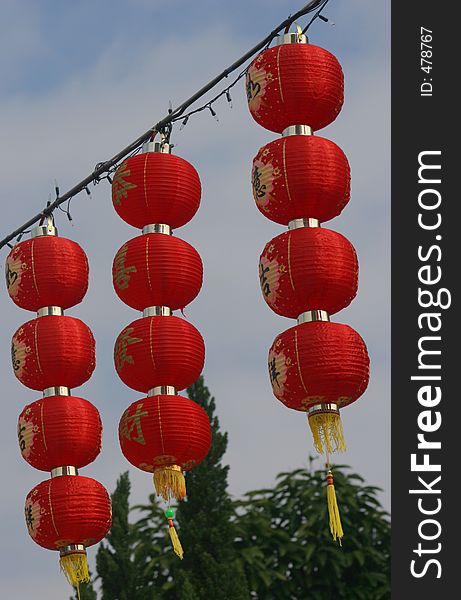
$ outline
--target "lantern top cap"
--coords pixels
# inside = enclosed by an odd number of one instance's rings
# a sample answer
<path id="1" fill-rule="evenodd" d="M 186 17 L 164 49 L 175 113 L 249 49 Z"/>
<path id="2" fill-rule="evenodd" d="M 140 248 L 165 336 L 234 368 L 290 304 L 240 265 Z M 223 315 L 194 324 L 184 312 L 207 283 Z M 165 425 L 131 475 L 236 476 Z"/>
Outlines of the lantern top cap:
<path id="1" fill-rule="evenodd" d="M 142 149 L 142 153 L 152 152 L 159 153 L 165 153 L 170 154 L 172 146 L 163 139 L 155 141 L 148 141 L 143 144 Z"/>
<path id="2" fill-rule="evenodd" d="M 290 44 L 294 44 L 298 43 L 307 44 L 308 42 L 308 37 L 303 33 L 302 29 L 299 24 L 295 23 L 296 27 L 296 32 L 289 32 L 291 33 L 285 31 L 284 34 L 277 36 L 277 45 Z"/>
<path id="3" fill-rule="evenodd" d="M 52 215 L 47 215 L 44 219 L 40 224 L 40 225 L 36 227 L 31 230 L 31 238 L 43 236 L 58 236 L 58 231 L 54 224 L 54 219 Z"/>

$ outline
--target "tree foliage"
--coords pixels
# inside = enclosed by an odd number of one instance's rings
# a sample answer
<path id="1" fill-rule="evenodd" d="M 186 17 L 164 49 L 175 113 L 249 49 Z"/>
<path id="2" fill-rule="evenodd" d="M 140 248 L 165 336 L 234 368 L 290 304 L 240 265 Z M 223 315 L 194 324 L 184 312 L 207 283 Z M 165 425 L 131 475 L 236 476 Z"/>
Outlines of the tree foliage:
<path id="1" fill-rule="evenodd" d="M 345 467 L 335 466 L 334 471 L 336 488 L 345 535 L 341 546 L 333 542 L 329 533 L 325 485 L 325 470 L 300 470 L 279 474 L 275 488 L 250 492 L 238 503 L 236 525 L 237 536 L 236 543 L 251 588 L 251 598 L 271 598 L 324 600 L 331 597 L 340 600 L 384 600 L 390 597 L 390 525 L 387 513 L 383 511 L 376 497 L 377 488 L 364 485 L 363 479 L 357 474 L 344 472 Z"/>

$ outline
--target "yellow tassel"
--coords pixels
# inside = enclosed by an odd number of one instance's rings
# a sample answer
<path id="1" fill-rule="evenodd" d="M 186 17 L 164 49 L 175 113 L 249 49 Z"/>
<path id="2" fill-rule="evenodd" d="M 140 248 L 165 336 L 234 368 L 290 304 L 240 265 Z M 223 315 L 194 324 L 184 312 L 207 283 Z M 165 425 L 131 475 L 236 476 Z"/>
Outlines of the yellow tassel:
<path id="1" fill-rule="evenodd" d="M 318 453 L 323 454 L 325 450 L 328 455 L 336 451 L 343 452 L 346 450 L 346 445 L 341 420 L 338 412 L 324 412 L 317 412 L 309 415 L 308 420 L 313 437 L 314 445 Z"/>
<path id="2" fill-rule="evenodd" d="M 155 470 L 153 476 L 156 493 L 162 497 L 167 502 L 174 498 L 179 501 L 185 498 L 186 494 L 186 488 L 185 479 L 180 467 L 176 465 L 172 465 L 170 466 L 162 467 Z"/>
<path id="3" fill-rule="evenodd" d="M 334 541 L 338 540 L 341 546 L 341 541 L 344 535 L 339 512 L 335 490 L 333 476 L 331 470 L 329 470 L 327 476 L 327 496 L 330 530 Z"/>
<path id="4" fill-rule="evenodd" d="M 70 584 L 76 588 L 78 597 L 80 600 L 80 592 L 79 587 L 80 583 L 86 583 L 90 582 L 90 579 L 87 560 L 86 552 L 78 552 L 74 553 L 64 554 L 60 556 L 60 566 Z"/>
<path id="5" fill-rule="evenodd" d="M 173 523 L 172 519 L 168 519 L 169 533 L 174 552 L 182 561 L 184 552 L 176 530 Z"/>

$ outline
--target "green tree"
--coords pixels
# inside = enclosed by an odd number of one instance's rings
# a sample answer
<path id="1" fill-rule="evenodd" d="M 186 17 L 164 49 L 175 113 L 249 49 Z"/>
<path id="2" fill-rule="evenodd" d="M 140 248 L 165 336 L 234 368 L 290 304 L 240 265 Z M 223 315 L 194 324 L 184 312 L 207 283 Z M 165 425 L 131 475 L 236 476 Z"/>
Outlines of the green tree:
<path id="1" fill-rule="evenodd" d="M 171 598 L 183 600 L 207 600 L 211 599 L 236 600 L 248 600 L 249 594 L 246 579 L 234 545 L 235 527 L 232 518 L 234 514 L 233 502 L 228 492 L 228 475 L 229 467 L 222 464 L 222 460 L 227 448 L 228 438 L 227 434 L 220 431 L 219 420 L 215 413 L 216 404 L 201 376 L 187 391 L 189 398 L 204 408 L 210 420 L 212 435 L 212 445 L 209 453 L 200 465 L 187 473 L 187 499 L 179 504 L 176 514 L 185 555 L 183 561 L 174 563 L 172 571 L 174 579 L 178 582 L 173 591 Z"/>
<path id="2" fill-rule="evenodd" d="M 299 470 L 280 474 L 275 488 L 249 492 L 244 500 L 238 503 L 238 516 L 236 523 L 238 534 L 236 545 L 245 570 L 251 591 L 251 597 L 263 599 L 324 600 L 332 598 L 340 600 L 387 600 L 390 596 L 390 524 L 387 513 L 383 511 L 376 497 L 377 488 L 364 485 L 363 479 L 357 474 L 344 472 L 344 467 L 336 466 L 334 470 L 336 488 L 345 535 L 341 546 L 331 540 L 329 529 L 325 485 L 325 470 Z"/>
<path id="3" fill-rule="evenodd" d="M 164 525 L 161 511 L 152 496 L 149 516 L 144 516 L 133 524 L 129 522 L 129 506 L 130 484 L 128 471 L 118 479 L 115 491 L 112 495 L 112 527 L 104 542 L 99 547 L 96 558 L 98 577 L 101 582 L 101 600 L 150 600 L 162 597 L 155 593 L 154 584 L 163 582 L 157 581 L 159 572 L 153 573 L 150 567 L 152 561 L 158 563 L 162 555 L 162 544 L 158 543 L 159 532 L 160 528 Z M 149 531 L 148 537 L 145 531 Z"/>

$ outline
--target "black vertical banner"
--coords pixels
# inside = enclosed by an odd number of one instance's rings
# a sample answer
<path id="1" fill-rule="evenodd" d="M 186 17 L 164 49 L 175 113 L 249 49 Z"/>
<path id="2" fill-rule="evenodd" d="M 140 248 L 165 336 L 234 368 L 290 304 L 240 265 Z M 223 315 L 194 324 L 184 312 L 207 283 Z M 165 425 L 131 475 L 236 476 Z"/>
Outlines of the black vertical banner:
<path id="1" fill-rule="evenodd" d="M 461 533 L 461 500 L 458 458 L 461 454 L 460 384 L 461 362 L 458 339 L 461 335 L 461 322 L 458 307 L 458 281 L 461 276 L 461 254 L 458 249 L 461 238 L 461 191 L 455 188 L 455 179 L 461 176 L 461 152 L 457 149 L 461 126 L 461 96 L 459 92 L 459 31 L 453 5 L 425 0 L 414 2 L 394 0 L 392 4 L 392 533 L 392 599 L 400 600 L 409 592 L 419 600 L 459 597 L 459 553 Z"/>

